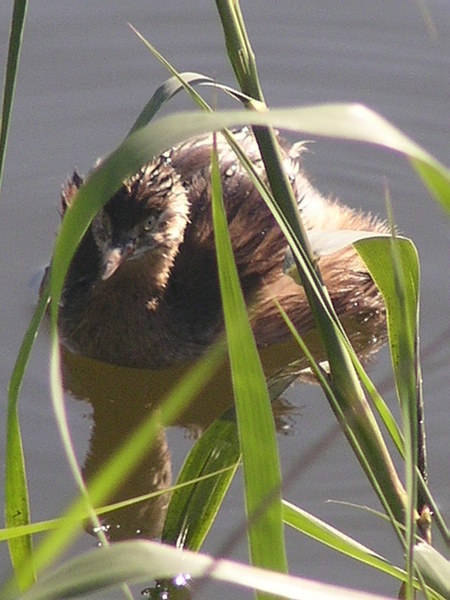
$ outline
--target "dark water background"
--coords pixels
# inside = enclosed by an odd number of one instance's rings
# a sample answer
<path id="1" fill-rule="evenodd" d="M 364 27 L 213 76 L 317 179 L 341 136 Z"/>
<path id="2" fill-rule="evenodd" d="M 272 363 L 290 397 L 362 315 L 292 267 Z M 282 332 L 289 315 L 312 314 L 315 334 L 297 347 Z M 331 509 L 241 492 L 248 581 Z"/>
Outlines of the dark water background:
<path id="1" fill-rule="evenodd" d="M 37 1 L 30 3 L 0 209 L 1 301 L 1 415 L 4 422 L 7 382 L 36 298 L 30 281 L 48 259 L 58 221 L 57 207 L 60 184 L 74 166 L 86 173 L 96 158 L 111 151 L 121 140 L 156 87 L 167 78 L 167 74 L 125 25 L 130 21 L 180 70 L 198 71 L 233 85 L 234 81 L 225 56 L 220 25 L 212 2 L 73 1 Z M 360 101 L 380 112 L 443 162 L 448 162 L 449 138 L 450 7 L 447 0 L 429 0 L 426 5 L 439 35 L 434 38 L 417 4 L 403 0 L 387 3 L 380 0 L 319 0 L 279 2 L 249 0 L 241 3 L 254 47 L 267 102 L 274 107 L 332 101 Z M 449 405 L 449 222 L 402 158 L 361 145 L 318 140 L 306 158 L 307 170 L 320 191 L 338 196 L 349 204 L 384 216 L 385 182 L 389 188 L 398 227 L 415 241 L 420 253 L 422 273 L 422 344 L 427 350 L 423 363 L 431 483 L 445 515 L 450 516 Z M 285 497 L 336 526 L 401 565 L 402 556 L 394 535 L 373 516 L 326 500 L 344 500 L 379 507 L 345 441 L 340 438 L 290 485 Z M 21 397 L 20 407 L 34 521 L 54 517 L 64 508 L 74 492 L 53 419 L 47 384 L 48 339 L 44 331 L 36 344 Z M 292 573 L 374 591 L 396 594 L 397 583 L 289 532 L 287 536 Z M 300 410 L 290 434 L 279 438 L 285 471 L 333 426 L 333 417 L 318 388 L 299 384 L 287 396 Z M 236 481 L 204 549 L 214 554 L 234 526 L 239 528 L 243 516 L 240 482 Z M 77 450 L 83 457 L 91 432 L 90 406 L 82 402 L 68 401 L 69 415 Z M 167 433 L 175 472 L 192 443 L 185 431 L 174 428 Z M 0 4 L 0 61 L 5 62 L 11 2 Z M 370 370 L 377 384 L 389 376 L 389 358 L 384 352 Z M 5 546 L 0 547 L 0 581 L 9 570 Z M 231 557 L 246 560 L 244 535 Z M 77 549 L 93 548 L 95 540 L 86 534 L 77 544 Z M 220 597 L 235 598 L 238 592 L 220 587 Z M 213 591 L 203 588 L 200 597 L 211 597 Z M 386 394 L 395 410 L 393 390 Z M 174 106 L 190 107 L 179 98 Z"/>

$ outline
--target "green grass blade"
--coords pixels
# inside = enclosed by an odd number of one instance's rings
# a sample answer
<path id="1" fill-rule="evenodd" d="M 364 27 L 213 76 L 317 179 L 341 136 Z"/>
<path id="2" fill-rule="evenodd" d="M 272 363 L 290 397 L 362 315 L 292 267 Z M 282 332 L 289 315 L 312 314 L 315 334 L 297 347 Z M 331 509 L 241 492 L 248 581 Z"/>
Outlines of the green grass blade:
<path id="1" fill-rule="evenodd" d="M 394 240 L 365 240 L 362 247 L 358 246 L 358 250 L 366 263 L 385 300 L 392 361 L 397 391 L 401 407 L 405 442 L 405 454 L 406 486 L 408 494 L 408 510 L 406 516 L 406 535 L 407 543 L 406 564 L 409 577 L 407 581 L 407 597 L 412 599 L 413 555 L 414 541 L 417 513 L 417 483 L 416 470 L 418 451 L 417 395 L 419 387 L 417 379 L 417 332 L 419 289 L 419 267 L 416 247 L 409 240 L 392 239 Z M 373 243 L 377 244 L 378 248 L 373 248 Z M 384 251 L 378 251 L 384 247 Z"/>
<path id="2" fill-rule="evenodd" d="M 228 231 L 221 189 L 220 173 L 217 154 L 213 152 L 211 174 L 213 218 L 220 285 L 236 409 L 239 437 L 243 463 L 247 514 L 250 521 L 249 537 L 251 560 L 255 565 L 282 571 L 287 570 L 282 519 L 281 490 L 281 474 L 275 427 L 270 400 L 261 363 L 248 319 L 247 312 L 239 281 Z"/>
<path id="3" fill-rule="evenodd" d="M 350 557 L 402 582 L 407 582 L 409 578 L 408 572 L 393 565 L 386 559 L 360 543 L 309 513 L 285 501 L 284 506 L 284 519 L 287 524 L 316 541 L 329 547 L 338 552 Z M 425 582 L 429 585 L 426 589 L 426 597 L 430 599 L 440 598 L 442 587 L 438 582 L 443 580 L 443 574 L 447 572 L 449 563 L 439 554 L 440 560 L 435 563 L 440 566 L 435 570 L 439 572 L 439 577 L 425 577 Z M 421 564 L 422 569 L 418 579 L 413 579 L 412 584 L 416 590 L 424 590 L 423 583 L 420 575 L 425 573 L 429 567 Z M 384 515 L 363 507 L 357 507 L 372 512 L 381 518 L 386 519 Z M 421 549 L 426 544 L 420 544 Z"/>
<path id="4" fill-rule="evenodd" d="M 44 290 L 22 343 L 11 378 L 8 391 L 8 400 L 5 475 L 5 520 L 7 527 L 16 527 L 29 524 L 30 519 L 29 502 L 26 473 L 18 413 L 18 400 L 24 375 L 34 340 L 48 304 L 48 295 Z M 25 589 L 35 578 L 32 572 L 27 575 L 23 574 L 21 565 L 30 560 L 32 552 L 31 536 L 27 535 L 16 540 L 9 540 L 9 548 L 11 559 L 19 587 Z"/>
<path id="5" fill-rule="evenodd" d="M 360 401 L 351 392 L 348 397 L 339 396 L 340 392 L 335 390 L 329 377 L 323 372 L 285 312 L 279 307 L 280 311 L 295 340 L 306 357 L 315 376 L 331 406 L 356 456 L 387 513 L 400 540 L 402 539 L 401 531 L 397 526 L 396 515 L 400 514 L 400 521 L 403 514 L 402 510 L 405 493 L 398 480 L 380 432 L 371 412 L 364 399 Z M 397 489 L 392 489 L 392 484 L 396 485 Z M 352 418 L 347 418 L 349 413 Z M 348 343 L 344 339 L 344 344 Z M 353 352 L 350 347 L 349 351 Z"/>
<path id="6" fill-rule="evenodd" d="M 254 53 L 252 49 L 238 1 L 236 0 L 216 0 L 216 4 L 224 32 L 225 42 L 230 62 L 234 70 L 237 80 L 242 91 L 259 102 L 264 102 L 263 95 L 259 80 Z"/>
<path id="7" fill-rule="evenodd" d="M 223 417 L 215 420 L 193 447 L 184 464 L 176 483 L 181 484 L 226 467 L 232 467 L 212 478 L 194 484 L 188 488 L 180 488 L 173 493 L 167 514 L 162 535 L 162 542 L 173 544 L 177 547 L 195 551 L 199 551 L 212 524 L 240 462 L 240 451 L 236 423 L 232 420 Z"/>
<path id="8" fill-rule="evenodd" d="M 15 0 L 13 10 L 8 49 L 5 78 L 3 89 L 0 131 L 0 192 L 1 188 L 7 146 L 9 127 L 11 116 L 19 62 L 28 3 L 27 0 Z"/>
<path id="9" fill-rule="evenodd" d="M 241 458 L 235 413 L 234 409 L 229 409 L 222 416 L 215 420 L 199 439 L 191 450 L 182 467 L 169 505 L 161 541 L 198 552 L 212 524 L 234 475 Z M 270 377 L 267 382 L 270 396 L 272 402 L 278 398 L 297 377 L 298 371 L 293 372 L 288 368 Z M 216 472 L 216 482 L 205 482 L 196 480 Z"/>
<path id="10" fill-rule="evenodd" d="M 337 551 L 374 568 L 401 581 L 405 581 L 406 577 L 406 572 L 393 565 L 386 559 L 361 544 L 313 515 L 285 501 L 283 507 L 283 516 L 285 523 L 317 541 Z"/>
<path id="11" fill-rule="evenodd" d="M 391 259 L 391 239 L 365 239 L 354 244 L 356 248 L 368 267 L 385 300 L 387 312 L 387 322 L 392 354 L 393 367 L 397 375 L 396 383 L 399 384 L 402 374 L 402 350 L 405 342 L 408 344 L 410 354 L 415 345 L 419 289 L 419 268 L 416 248 L 410 240 L 404 238 L 395 240 L 404 274 L 404 282 L 405 288 L 401 294 L 401 302 L 399 302 L 399 291 L 396 282 L 395 269 Z M 404 343 L 402 337 L 406 334 L 408 338 Z M 411 381 L 407 385 L 411 385 Z"/>
<path id="12" fill-rule="evenodd" d="M 425 183 L 433 197 L 440 202 L 443 208 L 448 212 L 450 212 L 450 199 L 449 180 L 441 177 L 437 175 L 433 167 L 422 161 L 415 158 L 411 158 L 411 163 L 413 167 Z"/>
<path id="13" fill-rule="evenodd" d="M 23 525 L 29 523 L 29 503 L 24 459 L 17 406 L 18 398 L 26 366 L 32 346 L 46 303 L 42 298 L 22 343 L 9 386 L 8 400 L 6 453 L 5 474 L 5 518 L 7 526 Z M 3 175 L 12 110 L 24 29 L 28 4 L 26 0 L 15 0 L 12 15 L 2 101 L 0 131 L 0 191 L 2 186 Z M 32 551 L 31 538 L 27 537 L 8 543 L 11 559 L 19 587 L 24 589 L 34 578 L 33 572 L 23 577 L 20 567 L 21 563 L 29 559 Z"/>
<path id="14" fill-rule="evenodd" d="M 394 443 L 401 457 L 404 458 L 405 452 L 403 435 L 401 430 L 390 409 L 385 402 L 367 374 L 362 366 L 359 362 L 355 363 L 355 367 L 362 383 L 368 394 L 373 405 L 381 419 L 390 437 Z"/>

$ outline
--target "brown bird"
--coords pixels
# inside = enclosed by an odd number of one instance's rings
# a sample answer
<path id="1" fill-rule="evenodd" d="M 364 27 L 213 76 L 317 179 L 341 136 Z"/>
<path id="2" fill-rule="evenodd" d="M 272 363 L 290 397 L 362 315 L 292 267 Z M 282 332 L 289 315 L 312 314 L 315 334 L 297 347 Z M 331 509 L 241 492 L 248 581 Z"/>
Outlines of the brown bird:
<path id="1" fill-rule="evenodd" d="M 210 159 L 212 135 L 192 139 L 173 148 L 147 164 L 124 183 L 93 220 L 74 257 L 67 276 L 61 302 L 59 328 L 63 343 L 72 350 L 103 361 L 130 367 L 161 368 L 192 359 L 202 354 L 223 328 L 221 302 L 215 253 L 210 196 Z M 271 213 L 223 136 L 218 134 L 218 148 L 224 199 L 236 263 L 257 344 L 262 347 L 286 340 L 290 334 L 272 299 L 277 298 L 302 334 L 311 330 L 314 324 L 303 289 L 282 271 L 288 245 Z M 350 246 L 318 260 L 321 274 L 339 316 L 343 318 L 355 347 L 363 358 L 374 352 L 383 336 L 385 315 L 382 299 L 365 266 Z M 385 233 L 387 228 L 381 221 L 322 196 L 308 181 L 301 168 L 301 144 L 289 145 L 283 142 L 281 149 L 284 168 L 292 186 L 306 229 L 313 231 L 361 230 Z M 264 170 L 257 145 L 250 129 L 244 128 L 232 133 L 264 179 Z M 76 199 L 76 192 L 84 181 L 76 172 L 61 192 L 63 213 Z"/>

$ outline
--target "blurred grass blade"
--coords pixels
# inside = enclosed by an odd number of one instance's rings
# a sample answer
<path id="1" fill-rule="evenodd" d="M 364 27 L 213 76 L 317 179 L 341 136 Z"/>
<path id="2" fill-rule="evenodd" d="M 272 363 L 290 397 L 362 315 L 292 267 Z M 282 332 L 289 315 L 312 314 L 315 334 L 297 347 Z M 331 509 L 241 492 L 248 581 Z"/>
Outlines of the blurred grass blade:
<path id="1" fill-rule="evenodd" d="M 67 562 L 54 571 L 42 577 L 36 585 L 22 596 L 20 600 L 60 600 L 67 598 L 91 597 L 96 592 L 109 590 L 123 582 L 141 584 L 156 579 L 173 579 L 181 573 L 189 574 L 193 577 L 199 579 L 206 576 L 215 580 L 238 585 L 246 589 L 258 590 L 263 593 L 293 600 L 389 600 L 383 596 L 321 583 L 302 578 L 262 569 L 227 560 L 218 560 L 206 555 L 184 551 L 165 545 L 148 541 L 130 541 L 117 543 L 107 548 L 93 550 Z M 4 600 L 19 600 L 16 596 L 4 596 Z"/>
<path id="2" fill-rule="evenodd" d="M 450 183 L 448 178 L 443 178 L 434 170 L 433 166 L 414 157 L 411 157 L 411 164 L 423 181 L 424 181 L 433 197 L 439 201 L 444 209 L 448 212 L 450 212 Z"/>
<path id="3" fill-rule="evenodd" d="M 56 326 L 54 322 L 50 325 L 52 330 L 50 353 L 50 392 L 55 419 L 68 465 L 71 473 L 79 492 L 86 511 L 100 543 L 106 545 L 109 543 L 96 514 L 83 477 L 73 443 L 65 406 L 64 395 L 64 388 L 62 378 L 62 372 L 60 348 L 56 333 Z"/>
<path id="4" fill-rule="evenodd" d="M 249 540 L 251 560 L 254 565 L 281 571 L 287 571 L 282 518 L 281 491 L 281 473 L 274 420 L 264 374 L 249 321 L 231 246 L 222 194 L 220 172 L 217 154 L 215 150 L 212 154 L 211 179 L 212 209 L 219 277 L 231 370 L 244 475 L 246 507 L 249 524 Z"/>
<path id="5" fill-rule="evenodd" d="M 191 487 L 205 480 L 211 479 L 220 475 L 224 472 L 233 470 L 235 465 L 230 466 L 225 466 L 215 471 L 208 472 L 193 479 L 187 480 L 157 491 L 145 494 L 98 507 L 94 510 L 98 516 L 103 515 L 153 499 L 160 495 L 164 495 L 179 491 L 181 489 Z M 54 529 L 64 526 L 64 517 L 41 521 L 37 521 L 24 525 L 7 528 L 0 528 L 0 542 L 2 542 L 28 535 L 47 532 Z M 89 518 L 89 514 L 85 511 L 83 516 L 80 516 L 80 522 Z"/>
<path id="6" fill-rule="evenodd" d="M 11 120 L 13 102 L 19 62 L 28 3 L 27 0 L 14 0 L 10 32 L 4 85 L 3 90 L 0 131 L 0 192 L 2 182 L 6 153 L 10 120 Z"/>
<path id="7" fill-rule="evenodd" d="M 377 114 L 360 105 L 343 104 L 278 110 L 274 110 L 263 114 L 252 111 L 224 111 L 211 114 L 195 112 L 178 113 L 151 123 L 130 135 L 88 178 L 77 194 L 77 200 L 66 214 L 55 243 L 54 258 L 51 279 L 51 293 L 56 305 L 62 288 L 64 277 L 76 247 L 97 211 L 114 193 L 125 178 L 138 171 L 143 164 L 174 145 L 190 137 L 209 131 L 248 124 L 267 125 L 304 132 L 310 135 L 319 135 L 371 142 L 399 151 L 428 165 L 428 171 L 447 185 L 446 191 L 440 198 L 442 205 L 450 204 L 450 173 L 425 151 Z"/>
<path id="8" fill-rule="evenodd" d="M 8 391 L 7 431 L 6 446 L 5 477 L 5 521 L 7 527 L 16 527 L 28 524 L 30 520 L 28 492 L 25 466 L 18 414 L 18 399 L 26 367 L 37 332 L 48 305 L 48 294 L 44 290 L 42 294 L 21 346 L 11 378 Z M 20 569 L 21 565 L 30 560 L 32 549 L 31 537 L 28 535 L 8 542 L 11 559 L 19 587 L 24 589 L 35 579 L 32 571 L 28 576 Z"/>
<path id="9" fill-rule="evenodd" d="M 199 361 L 175 387 L 161 407 L 158 413 L 153 413 L 112 457 L 99 474 L 94 478 L 89 487 L 89 495 L 94 505 L 101 505 L 128 472 L 140 460 L 163 426 L 169 424 L 181 412 L 188 402 L 201 389 L 223 361 L 223 345 L 213 347 L 204 358 Z M 61 525 L 57 530 L 50 532 L 47 536 L 34 551 L 33 562 L 37 572 L 50 564 L 73 541 L 77 534 L 81 532 L 81 525 L 86 516 L 86 507 L 83 499 L 76 499 L 62 517 Z"/>
<path id="10" fill-rule="evenodd" d="M 428 544 L 422 542 L 415 547 L 415 565 L 428 585 L 441 594 L 445 599 L 450 598 L 450 561 Z"/>
<path id="11" fill-rule="evenodd" d="M 362 239 L 372 238 L 377 237 L 377 238 L 384 237 L 390 239 L 390 234 L 383 234 L 373 231 L 339 229 L 341 230 L 336 230 L 319 231 L 312 230 L 308 231 L 307 234 L 311 247 L 315 256 L 319 257 L 331 255 Z"/>

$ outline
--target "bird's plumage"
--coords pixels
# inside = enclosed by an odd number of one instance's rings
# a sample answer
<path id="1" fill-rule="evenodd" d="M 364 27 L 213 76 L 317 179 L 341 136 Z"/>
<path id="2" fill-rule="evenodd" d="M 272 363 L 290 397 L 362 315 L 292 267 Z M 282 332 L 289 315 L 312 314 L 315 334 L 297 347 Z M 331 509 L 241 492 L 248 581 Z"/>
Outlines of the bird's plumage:
<path id="1" fill-rule="evenodd" d="M 71 349 L 97 359 L 125 366 L 159 368 L 199 356 L 223 328 L 221 304 L 216 263 L 210 199 L 210 160 L 212 139 L 210 135 L 190 140 L 173 148 L 149 163 L 123 184 L 95 218 L 76 252 L 67 277 L 61 303 L 59 327 L 63 342 Z M 218 135 L 218 145 L 223 194 L 234 253 L 244 295 L 249 304 L 251 321 L 258 345 L 265 346 L 285 339 L 289 334 L 273 300 L 277 298 L 302 333 L 313 327 L 312 317 L 302 288 L 283 272 L 287 244 L 273 217 L 225 139 Z M 349 247 L 319 259 L 320 269 L 338 314 L 350 324 L 360 355 L 371 354 L 371 338 L 379 337 L 384 325 L 384 309 L 380 294 L 353 248 Z M 349 229 L 385 232 L 386 228 L 382 222 L 323 197 L 308 181 L 301 168 L 301 153 L 296 145 L 281 144 L 283 163 L 307 229 L 319 231 Z M 245 128 L 233 134 L 263 178 L 263 166 L 255 140 L 250 130 Z M 63 212 L 72 203 L 82 180 L 76 173 L 62 191 Z"/>

